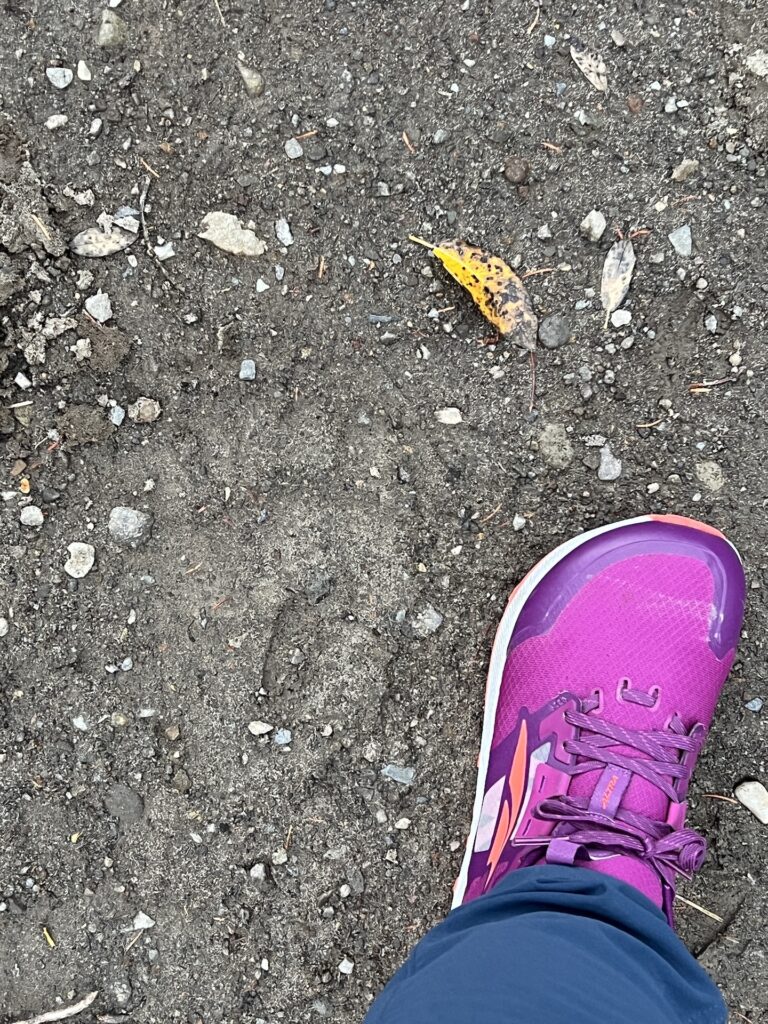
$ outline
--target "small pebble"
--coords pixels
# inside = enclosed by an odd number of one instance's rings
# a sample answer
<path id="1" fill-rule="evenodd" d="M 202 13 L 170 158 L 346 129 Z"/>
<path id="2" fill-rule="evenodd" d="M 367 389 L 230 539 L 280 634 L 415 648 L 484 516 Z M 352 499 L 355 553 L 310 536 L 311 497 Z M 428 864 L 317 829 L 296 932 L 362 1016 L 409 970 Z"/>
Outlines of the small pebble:
<path id="1" fill-rule="evenodd" d="M 56 88 L 62 90 L 67 88 L 71 83 L 74 76 L 71 69 L 64 67 L 48 67 L 46 70 L 46 76 L 51 84 Z"/>
<path id="2" fill-rule="evenodd" d="M 69 119 L 67 115 L 63 114 L 53 114 L 46 120 L 45 125 L 51 131 L 56 130 L 66 125 Z"/>
<path id="3" fill-rule="evenodd" d="M 9 624 L 8 620 L 4 617 L 0 617 L 0 638 L 7 636 L 9 631 Z"/>
<path id="4" fill-rule="evenodd" d="M 762 824 L 768 825 L 768 792 L 763 784 L 757 781 L 751 780 L 740 783 L 734 790 L 734 793 L 739 802 L 754 814 Z"/>
<path id="5" fill-rule="evenodd" d="M 706 328 L 711 334 L 715 334 L 717 330 L 718 324 L 717 317 L 713 314 L 709 314 L 705 319 L 704 324 Z"/>
<path id="6" fill-rule="evenodd" d="M 538 337 L 540 342 L 545 348 L 553 350 L 561 347 L 569 341 L 571 334 L 571 326 L 569 320 L 557 313 L 543 319 L 539 324 Z"/>
<path id="7" fill-rule="evenodd" d="M 275 234 L 278 241 L 283 245 L 287 247 L 294 243 L 294 239 L 289 222 L 284 218 L 279 218 L 275 224 Z"/>
<path id="8" fill-rule="evenodd" d="M 76 73 L 79 80 L 85 82 L 90 82 L 92 79 L 92 73 L 87 63 L 83 60 L 79 60 L 77 66 Z"/>
<path id="9" fill-rule="evenodd" d="M 756 697 L 745 703 L 745 708 L 750 711 L 754 713 L 759 713 L 762 709 L 764 703 L 762 698 Z"/>
<path id="10" fill-rule="evenodd" d="M 402 817 L 396 821 L 394 827 L 398 830 L 402 831 L 406 830 L 410 827 L 411 823 L 411 819 L 406 817 Z"/>
<path id="11" fill-rule="evenodd" d="M 672 173 L 672 180 L 676 182 L 684 182 L 695 175 L 699 173 L 700 164 L 698 160 L 692 159 L 684 159 L 676 166 Z"/>
<path id="12" fill-rule="evenodd" d="M 380 771 L 383 776 L 402 785 L 411 785 L 415 777 L 415 770 L 412 766 L 403 768 L 393 764 L 388 764 Z"/>
<path id="13" fill-rule="evenodd" d="M 678 254 L 685 258 L 690 257 L 692 252 L 692 237 L 690 225 L 685 224 L 671 232 L 668 236 L 669 240 Z"/>
<path id="14" fill-rule="evenodd" d="M 103 324 L 113 316 L 113 312 L 110 299 L 108 294 L 99 290 L 95 295 L 91 296 L 85 300 L 85 309 L 92 318 L 98 322 Z"/>
<path id="15" fill-rule="evenodd" d="M 132 930 L 145 930 L 154 927 L 156 922 L 148 915 L 142 911 L 139 911 L 134 917 L 132 924 Z"/>
<path id="16" fill-rule="evenodd" d="M 138 423 L 148 423 L 153 422 L 158 419 L 162 411 L 160 403 L 153 399 L 147 397 L 141 396 L 133 404 L 128 407 L 128 415 L 131 420 Z"/>
<path id="17" fill-rule="evenodd" d="M 244 359 L 241 363 L 239 373 L 239 379 L 245 381 L 252 381 L 256 379 L 256 365 L 254 359 Z"/>
<path id="18" fill-rule="evenodd" d="M 281 847 L 274 851 L 271 858 L 274 865 L 284 865 L 288 860 L 288 855 L 286 850 Z"/>
<path id="19" fill-rule="evenodd" d="M 245 86 L 247 94 L 253 98 L 257 98 L 263 94 L 265 86 L 265 81 L 263 76 L 257 71 L 239 62 L 238 69 Z"/>
<path id="20" fill-rule="evenodd" d="M 64 566 L 65 571 L 71 578 L 78 579 L 85 577 L 92 570 L 95 560 L 95 549 L 91 544 L 80 542 L 72 542 L 68 547 L 69 557 Z"/>
<path id="21" fill-rule="evenodd" d="M 284 145 L 284 150 L 286 155 L 289 159 L 294 160 L 301 158 L 303 154 L 303 148 L 299 142 L 295 138 L 291 138 L 286 141 Z"/>
<path id="22" fill-rule="evenodd" d="M 447 130 L 440 128 L 433 134 L 432 140 L 433 144 L 438 145 L 445 143 L 449 138 L 450 134 Z"/>
<path id="23" fill-rule="evenodd" d="M 410 625 L 414 635 L 423 639 L 435 633 L 440 627 L 444 619 L 443 615 L 430 604 L 427 604 L 420 612 L 412 617 Z"/>
<path id="24" fill-rule="evenodd" d="M 632 321 L 632 315 L 629 310 L 621 309 L 617 309 L 611 315 L 611 322 L 613 326 L 618 328 L 626 326 Z"/>
<path id="25" fill-rule="evenodd" d="M 600 480 L 606 482 L 614 481 L 620 477 L 622 470 L 622 464 L 621 460 L 614 456 L 607 444 L 600 449 L 600 463 L 597 474 Z"/>
<path id="26" fill-rule="evenodd" d="M 580 227 L 580 231 L 583 237 L 590 241 L 596 242 L 601 239 L 606 229 L 607 223 L 605 216 L 600 211 L 593 209 L 584 219 L 581 223 Z"/>
<path id="27" fill-rule="evenodd" d="M 266 722 L 256 720 L 249 723 L 247 727 L 250 733 L 255 736 L 263 736 L 269 733 L 274 727 L 270 724 Z"/>
<path id="28" fill-rule="evenodd" d="M 345 957 L 340 963 L 338 969 L 341 974 L 348 976 L 352 974 L 354 969 L 354 962 Z"/>
<path id="29" fill-rule="evenodd" d="M 514 532 L 521 532 L 525 527 L 527 522 L 526 518 L 518 513 L 516 513 L 513 518 L 512 524 Z"/>
<path id="30" fill-rule="evenodd" d="M 28 505 L 21 509 L 20 516 L 20 521 L 24 526 L 37 528 L 42 526 L 44 522 L 44 518 L 42 510 L 38 507 L 33 505 Z"/>
<path id="31" fill-rule="evenodd" d="M 153 523 L 153 518 L 151 514 L 125 506 L 116 506 L 110 512 L 108 527 L 112 539 L 118 544 L 135 549 L 146 541 L 151 535 Z"/>
<path id="32" fill-rule="evenodd" d="M 525 159 L 515 156 L 511 156 L 505 161 L 504 168 L 504 177 L 511 183 L 517 185 L 525 184 L 528 179 L 530 172 L 530 165 Z"/>
<path id="33" fill-rule="evenodd" d="M 273 742 L 278 746 L 286 746 L 292 742 L 292 731 L 287 728 L 280 728 L 274 731 Z"/>
<path id="34" fill-rule="evenodd" d="M 460 424 L 463 420 L 461 411 L 455 407 L 447 407 L 442 409 L 436 410 L 434 414 L 437 421 L 445 425 L 455 425 Z"/>
<path id="35" fill-rule="evenodd" d="M 541 240 L 547 240 L 552 238 L 552 234 L 551 230 L 549 226 L 545 224 L 541 226 L 537 229 L 537 237 Z"/>
<path id="36" fill-rule="evenodd" d="M 126 414 L 125 409 L 118 405 L 111 408 L 109 415 L 110 420 L 114 425 L 119 427 L 123 423 Z"/>

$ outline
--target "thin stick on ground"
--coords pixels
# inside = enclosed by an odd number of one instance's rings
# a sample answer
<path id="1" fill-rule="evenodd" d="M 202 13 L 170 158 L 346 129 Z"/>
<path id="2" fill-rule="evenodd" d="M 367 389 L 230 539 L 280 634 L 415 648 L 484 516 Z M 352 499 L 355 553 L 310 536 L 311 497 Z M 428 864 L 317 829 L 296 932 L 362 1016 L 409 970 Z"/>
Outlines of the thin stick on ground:
<path id="1" fill-rule="evenodd" d="M 146 222 L 145 207 L 149 190 L 152 180 L 151 176 L 148 174 L 145 179 L 144 186 L 140 194 L 139 203 L 140 220 L 143 238 L 147 252 L 159 270 L 173 288 L 183 292 L 183 289 L 172 279 L 155 253 L 150 240 L 148 229 Z"/>
<path id="2" fill-rule="evenodd" d="M 698 904 L 683 897 L 679 894 L 676 894 L 675 898 L 687 906 L 697 911 L 710 919 L 722 924 L 724 923 L 724 919 L 722 917 Z"/>
<path id="3" fill-rule="evenodd" d="M 540 8 L 537 4 L 535 16 L 533 20 L 526 30 L 528 35 L 532 33 L 538 23 L 540 15 Z"/>
<path id="4" fill-rule="evenodd" d="M 228 27 L 224 17 L 218 0 L 213 0 L 215 6 L 220 20 L 223 27 Z"/>
<path id="5" fill-rule="evenodd" d="M 64 1007 L 60 1009 L 46 1012 L 34 1017 L 21 1021 L 14 1022 L 14 1024 L 45 1024 L 69 1018 L 79 1014 L 90 1006 L 98 995 L 98 990 L 90 993 L 77 1003 L 72 1004 L 68 1007 Z"/>
<path id="6" fill-rule="evenodd" d="M 536 387 L 536 375 L 537 363 L 535 351 L 531 351 L 530 354 L 531 376 L 531 388 L 530 395 L 529 412 L 533 412 L 535 403 Z"/>

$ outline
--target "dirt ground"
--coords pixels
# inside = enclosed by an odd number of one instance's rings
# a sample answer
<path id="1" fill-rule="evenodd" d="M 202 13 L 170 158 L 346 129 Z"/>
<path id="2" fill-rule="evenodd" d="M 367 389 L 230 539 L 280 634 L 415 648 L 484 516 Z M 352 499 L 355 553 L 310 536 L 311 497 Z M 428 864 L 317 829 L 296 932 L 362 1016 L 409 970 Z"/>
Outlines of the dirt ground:
<path id="1" fill-rule="evenodd" d="M 16 1021 L 99 992 L 80 1022 L 355 1022 L 422 933 L 445 915 L 469 820 L 486 668 L 495 624 L 511 586 L 551 546 L 590 526 L 644 512 L 690 513 L 723 528 L 743 552 L 751 590 L 743 644 L 693 787 L 690 818 L 711 840 L 706 869 L 679 891 L 710 914 L 679 904 L 681 934 L 720 985 L 736 1021 L 768 1022 L 768 829 L 728 797 L 742 778 L 767 779 L 765 373 L 768 34 L 764 2 L 516 4 L 488 0 L 257 2 L 202 0 L 120 4 L 114 12 L 78 1 L 4 0 L 0 28 L 0 442 L 3 447 L 0 512 L 0 1021 Z M 528 353 L 495 340 L 468 297 L 407 234 L 471 238 L 533 275 L 525 280 L 539 318 L 565 316 L 571 336 L 559 349 L 538 348 L 534 409 Z M 617 231 L 640 230 L 628 325 L 604 329 L 599 292 L 601 265 Z M 67 245 L 102 214 L 143 207 L 144 226 L 126 250 L 90 260 Z M 262 255 L 234 256 L 197 237 L 210 211 L 234 214 L 267 244 Z M 570 58 L 574 38 L 603 55 L 610 92 L 595 91 Z M 134 547 L 116 542 L 108 523 L 118 505 L 145 513 Z M 77 580 L 64 569 L 70 543 L 92 544 L 96 565 Z M 117 421 L 142 396 L 161 404 L 153 422 Z M 99 290 L 108 294 L 113 316 L 100 328 L 83 306 Z M 588 241 L 578 227 L 593 207 L 609 222 L 601 241 Z M 667 236 L 687 223 L 693 252 L 680 256 Z M 60 90 L 45 71 L 87 64 Z M 410 785 L 382 776 L 386 764 L 414 770 Z M 434 413 L 458 407 L 463 422 L 444 426 Z M 698 161 L 685 181 L 671 178 L 683 160 Z M 255 361 L 255 380 L 239 379 L 245 359 Z"/>

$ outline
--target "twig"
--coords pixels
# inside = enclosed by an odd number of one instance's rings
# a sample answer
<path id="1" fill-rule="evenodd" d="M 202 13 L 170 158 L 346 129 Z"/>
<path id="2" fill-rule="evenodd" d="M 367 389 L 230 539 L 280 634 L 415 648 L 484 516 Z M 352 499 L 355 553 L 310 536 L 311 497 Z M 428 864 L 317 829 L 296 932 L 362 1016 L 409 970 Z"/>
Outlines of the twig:
<path id="1" fill-rule="evenodd" d="M 531 351 L 530 354 L 531 376 L 531 385 L 529 409 L 529 413 L 534 411 L 536 388 L 536 378 L 537 360 L 535 351 Z"/>
<path id="2" fill-rule="evenodd" d="M 160 179 L 159 173 L 152 168 L 144 159 L 140 157 L 139 160 L 143 167 L 158 180 Z"/>
<path id="3" fill-rule="evenodd" d="M 46 239 L 50 241 L 52 237 L 42 220 L 34 214 L 29 214 L 42 232 Z"/>
<path id="4" fill-rule="evenodd" d="M 162 274 L 171 285 L 173 287 L 183 292 L 183 290 L 170 276 L 154 252 L 149 236 L 148 228 L 146 223 L 145 208 L 148 194 L 152 179 L 150 175 L 146 175 L 145 182 L 139 200 L 140 219 L 142 234 L 148 254 Z"/>
<path id="5" fill-rule="evenodd" d="M 202 566 L 203 562 L 199 562 L 193 567 L 189 569 L 185 572 L 185 576 L 192 574 L 198 570 Z"/>
<path id="6" fill-rule="evenodd" d="M 563 152 L 563 147 L 545 141 L 540 144 L 544 147 L 548 149 L 559 154 Z"/>
<path id="7" fill-rule="evenodd" d="M 128 952 L 139 940 L 143 934 L 145 929 L 138 929 L 133 938 L 129 942 L 125 948 L 124 952 Z"/>
<path id="8" fill-rule="evenodd" d="M 735 798 L 719 794 L 711 793 L 704 793 L 703 795 L 704 797 L 721 801 L 737 805 L 739 804 L 739 801 Z"/>
<path id="9" fill-rule="evenodd" d="M 15 1022 L 15 1024 L 44 1024 L 65 1019 L 77 1015 L 90 1006 L 98 995 L 98 989 L 86 995 L 83 999 L 76 1003 L 58 1010 L 49 1011 L 29 1019 Z"/>
<path id="10" fill-rule="evenodd" d="M 298 141 L 313 137 L 318 134 L 318 129 L 313 129 L 294 137 Z"/>
<path id="11" fill-rule="evenodd" d="M 653 421 L 645 423 L 636 423 L 635 426 L 637 428 L 644 428 L 649 429 L 658 426 L 664 422 L 664 418 L 662 417 Z"/>
<path id="12" fill-rule="evenodd" d="M 711 388 L 722 385 L 732 383 L 734 379 L 732 376 L 715 380 L 706 380 L 699 382 L 694 382 L 689 385 L 689 391 L 692 393 L 697 393 L 708 392 Z"/>
<path id="13" fill-rule="evenodd" d="M 318 267 L 318 280 L 322 280 L 326 267 L 325 259 L 323 255 L 321 255 Z"/>
<path id="14" fill-rule="evenodd" d="M 223 15 L 221 8 L 219 4 L 218 0 L 213 0 L 215 6 L 220 20 L 223 27 L 228 27 Z"/>
<path id="15" fill-rule="evenodd" d="M 532 22 L 529 26 L 526 33 L 530 36 L 533 31 L 538 23 L 540 15 L 540 8 L 541 7 L 537 6 L 535 16 Z"/>
<path id="16" fill-rule="evenodd" d="M 675 898 L 687 906 L 699 912 L 714 921 L 720 924 L 724 924 L 724 919 L 720 916 L 696 903 L 685 898 L 676 893 Z"/>
<path id="17" fill-rule="evenodd" d="M 486 516 L 480 520 L 480 524 L 484 524 L 489 521 L 496 516 L 501 509 L 503 505 L 499 504 Z"/>
<path id="18" fill-rule="evenodd" d="M 409 151 L 413 155 L 415 156 L 416 150 L 411 141 L 406 131 L 403 131 L 402 136 L 403 141 Z"/>
<path id="19" fill-rule="evenodd" d="M 540 268 L 534 269 L 527 271 L 523 274 L 521 279 L 524 280 L 529 277 L 553 272 L 558 268 L 548 267 Z"/>
<path id="20" fill-rule="evenodd" d="M 739 1018 L 747 1024 L 754 1024 L 749 1018 L 742 1014 L 738 1011 L 732 1009 L 732 1013 Z"/>
<path id="21" fill-rule="evenodd" d="M 434 244 L 429 242 L 418 236 L 413 235 L 409 235 L 408 238 L 411 241 L 415 243 L 423 246 L 433 251 L 436 247 Z"/>

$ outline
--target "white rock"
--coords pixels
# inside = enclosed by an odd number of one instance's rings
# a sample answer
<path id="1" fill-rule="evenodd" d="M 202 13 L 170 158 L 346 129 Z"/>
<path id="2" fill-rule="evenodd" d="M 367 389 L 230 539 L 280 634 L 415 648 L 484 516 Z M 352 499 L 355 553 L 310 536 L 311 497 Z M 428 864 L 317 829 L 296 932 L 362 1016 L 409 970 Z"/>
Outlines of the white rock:
<path id="1" fill-rule="evenodd" d="M 48 67 L 46 70 L 46 76 L 51 84 L 56 88 L 62 90 L 67 88 L 71 83 L 74 77 L 71 69 L 64 67 Z"/>
<path id="2" fill-rule="evenodd" d="M 768 790 L 758 781 L 749 780 L 739 784 L 734 791 L 735 795 L 739 802 L 754 814 L 762 824 L 768 824 Z"/>
<path id="3" fill-rule="evenodd" d="M 250 733 L 255 736 L 262 736 L 266 735 L 273 730 L 274 727 L 270 724 L 263 721 L 256 720 L 250 722 L 247 727 Z"/>
<path id="4" fill-rule="evenodd" d="M 73 726 L 77 731 L 86 732 L 88 731 L 89 726 L 87 718 L 83 715 L 78 715 L 73 718 L 72 721 Z"/>
<path id="5" fill-rule="evenodd" d="M 71 578 L 78 579 L 85 577 L 92 570 L 95 560 L 95 549 L 91 544 L 80 542 L 72 542 L 68 547 L 69 557 L 64 566 L 65 571 Z"/>
<path id="6" fill-rule="evenodd" d="M 695 469 L 696 476 L 705 488 L 710 491 L 716 492 L 723 488 L 725 481 L 723 471 L 719 464 L 714 461 L 708 460 L 696 464 Z"/>
<path id="7" fill-rule="evenodd" d="M 270 286 L 261 278 L 259 278 L 256 283 L 256 292 L 260 294 L 268 290 Z"/>
<path id="8" fill-rule="evenodd" d="M 279 866 L 287 863 L 288 859 L 287 851 L 282 847 L 275 850 L 272 855 L 272 863 Z"/>
<path id="9" fill-rule="evenodd" d="M 395 829 L 403 831 L 408 829 L 411 824 L 411 819 L 406 817 L 402 817 L 396 821 L 394 825 Z"/>
<path id="10" fill-rule="evenodd" d="M 255 361 L 251 359 L 243 359 L 239 371 L 239 380 L 252 381 L 256 379 L 256 368 Z"/>
<path id="11" fill-rule="evenodd" d="M 163 244 L 154 245 L 153 250 L 155 255 L 160 262 L 163 262 L 175 256 L 176 255 L 173 243 L 172 241 L 168 241 Z"/>
<path id="12" fill-rule="evenodd" d="M 691 256 L 692 250 L 692 237 L 690 225 L 685 224 L 671 232 L 668 237 L 674 248 L 679 255 L 686 258 Z"/>
<path id="13" fill-rule="evenodd" d="M 266 243 L 257 237 L 253 230 L 243 227 L 239 219 L 235 215 L 219 211 L 214 211 L 209 213 L 204 217 L 201 226 L 203 230 L 197 235 L 202 239 L 207 240 L 222 250 L 236 255 L 249 256 L 262 256 L 266 250 Z"/>
<path id="14" fill-rule="evenodd" d="M 614 456 L 609 447 L 606 445 L 600 449 L 600 463 L 597 474 L 600 481 L 609 482 L 618 479 L 622 471 L 622 464 L 621 460 Z"/>
<path id="15" fill-rule="evenodd" d="M 117 506 L 111 509 L 108 525 L 109 532 L 113 540 L 118 544 L 135 549 L 146 541 L 151 535 L 153 523 L 153 517 L 148 513 L 125 506 Z"/>
<path id="16" fill-rule="evenodd" d="M 3 638 L 8 635 L 9 629 L 9 624 L 8 620 L 4 617 L 0 617 L 0 638 Z"/>
<path id="17" fill-rule="evenodd" d="M 340 963 L 338 969 L 341 974 L 348 976 L 352 974 L 354 970 L 354 962 L 345 956 Z"/>
<path id="18" fill-rule="evenodd" d="M 56 130 L 66 125 L 69 119 L 67 115 L 63 114 L 53 114 L 46 120 L 45 125 L 49 130 Z"/>
<path id="19" fill-rule="evenodd" d="M 134 917 L 132 924 L 132 930 L 145 930 L 154 927 L 156 922 L 150 916 L 140 910 Z"/>
<path id="20" fill-rule="evenodd" d="M 85 304 L 85 309 L 93 319 L 100 323 L 104 323 L 113 317 L 113 312 L 110 299 L 108 293 L 98 290 L 96 294 L 86 299 Z"/>
<path id="21" fill-rule="evenodd" d="M 611 321 L 612 325 L 618 328 L 621 327 L 626 326 L 632 321 L 632 315 L 630 311 L 623 309 L 617 309 L 611 315 Z"/>
<path id="22" fill-rule="evenodd" d="M 279 218 L 275 225 L 275 233 L 276 237 L 281 244 L 285 246 L 293 245 L 294 239 L 289 222 L 284 218 Z"/>
<path id="23" fill-rule="evenodd" d="M 463 421 L 463 417 L 461 411 L 455 407 L 446 407 L 441 409 L 436 410 L 434 414 L 436 419 L 441 423 L 445 425 L 457 425 Z"/>
<path id="24" fill-rule="evenodd" d="M 97 45 L 107 48 L 120 45 L 127 39 L 128 27 L 124 20 L 110 9 L 106 8 L 102 10 L 101 20 L 96 37 Z"/>
<path id="25" fill-rule="evenodd" d="M 44 518 L 42 510 L 38 507 L 34 505 L 28 505 L 21 509 L 20 516 L 20 521 L 24 526 L 38 528 L 42 526 L 44 522 Z"/>
<path id="26" fill-rule="evenodd" d="M 717 317 L 713 314 L 709 314 L 705 319 L 704 324 L 707 329 L 711 334 L 715 334 L 717 330 L 718 324 Z"/>
<path id="27" fill-rule="evenodd" d="M 141 396 L 133 404 L 128 407 L 128 415 L 131 420 L 138 423 L 148 423 L 156 421 L 161 414 L 162 410 L 160 403 L 153 399 L 147 397 Z"/>
<path id="28" fill-rule="evenodd" d="M 77 66 L 76 73 L 79 80 L 85 82 L 90 82 L 92 79 L 92 73 L 87 63 L 83 60 L 79 60 Z"/>
<path id="29" fill-rule="evenodd" d="M 512 524 L 514 532 L 519 532 L 523 530 L 526 525 L 527 521 L 525 517 L 518 513 L 516 513 L 513 518 Z"/>
<path id="30" fill-rule="evenodd" d="M 580 228 L 581 235 L 588 240 L 596 242 L 599 241 L 605 231 L 607 224 L 605 216 L 599 211 L 593 209 L 584 219 L 581 223 Z"/>
<path id="31" fill-rule="evenodd" d="M 755 75 L 763 78 L 768 77 L 768 53 L 764 50 L 760 49 L 747 57 L 745 62 L 748 70 Z"/>
<path id="32" fill-rule="evenodd" d="M 303 154 L 303 148 L 299 142 L 294 138 L 292 138 L 287 140 L 284 146 L 284 150 L 289 159 L 293 160 L 301 158 Z"/>

